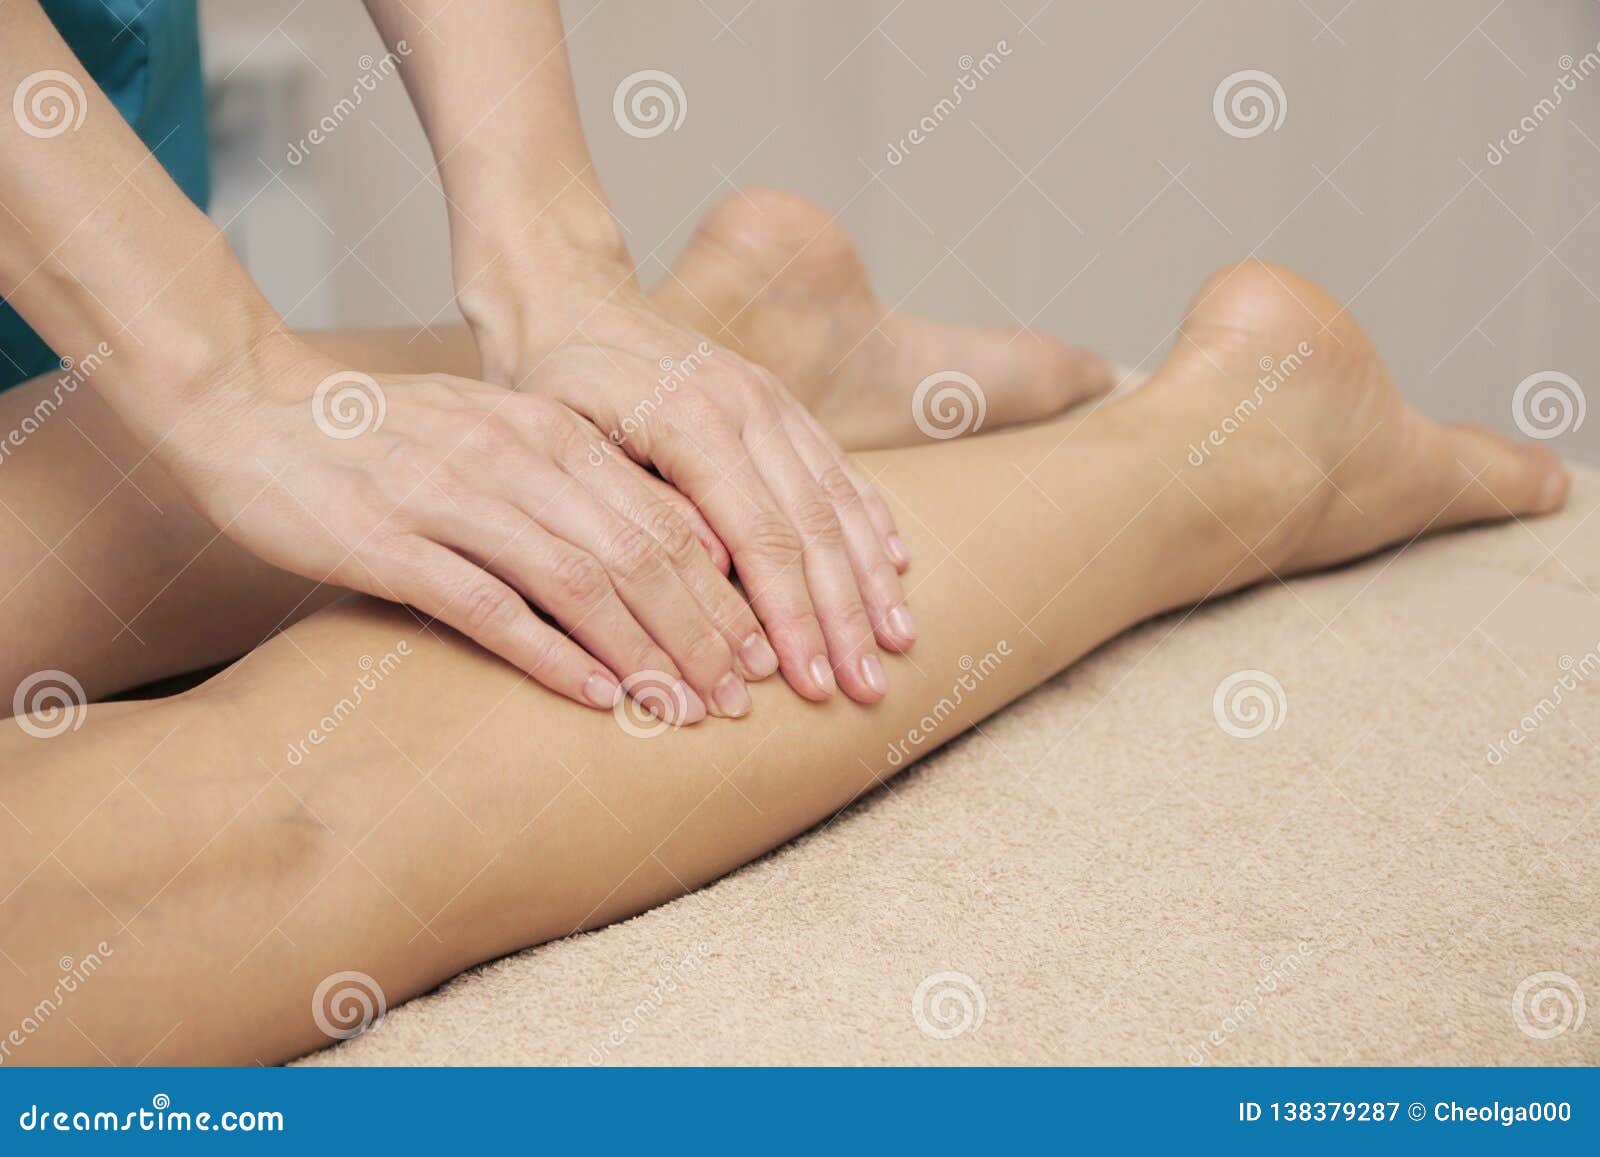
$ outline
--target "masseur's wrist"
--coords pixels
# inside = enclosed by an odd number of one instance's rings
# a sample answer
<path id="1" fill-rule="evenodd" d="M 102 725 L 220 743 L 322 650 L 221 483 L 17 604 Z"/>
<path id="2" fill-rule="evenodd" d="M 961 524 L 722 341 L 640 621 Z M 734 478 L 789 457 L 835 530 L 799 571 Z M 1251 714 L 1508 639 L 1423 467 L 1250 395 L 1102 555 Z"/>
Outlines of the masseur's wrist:
<path id="1" fill-rule="evenodd" d="M 474 118 L 474 132 L 455 134 L 439 145 L 444 156 L 438 170 L 446 198 L 453 246 L 484 245 L 495 248 L 577 248 L 598 254 L 613 253 L 627 259 L 625 242 L 579 136 L 565 146 L 558 141 L 527 139 L 520 133 L 512 139 L 495 133 L 493 125 Z"/>
<path id="2" fill-rule="evenodd" d="M 622 232 L 596 190 L 575 184 L 547 197 L 501 198 L 524 212 L 523 219 L 505 219 L 505 207 L 492 211 L 462 205 L 453 213 L 451 225 L 453 261 L 458 304 L 478 343 L 486 379 L 510 386 L 519 370 L 571 337 L 579 325 L 603 303 L 640 296 Z"/>
<path id="3" fill-rule="evenodd" d="M 278 370 L 302 343 L 292 335 L 281 317 L 266 301 L 224 245 L 193 260 L 180 283 L 131 333 L 107 342 L 112 350 L 95 378 L 96 389 L 131 428 L 150 444 L 157 445 L 170 431 L 201 408 L 215 408 L 220 394 L 247 390 L 255 393 L 283 374 Z"/>
<path id="4" fill-rule="evenodd" d="M 576 340 L 592 339 L 611 330 L 616 317 L 651 309 L 627 263 L 575 249 L 540 249 L 536 254 L 521 253 L 503 258 L 494 276 L 484 276 L 458 294 L 458 303 L 477 344 L 484 380 L 510 387 L 521 386 L 529 374 L 553 351 Z"/>

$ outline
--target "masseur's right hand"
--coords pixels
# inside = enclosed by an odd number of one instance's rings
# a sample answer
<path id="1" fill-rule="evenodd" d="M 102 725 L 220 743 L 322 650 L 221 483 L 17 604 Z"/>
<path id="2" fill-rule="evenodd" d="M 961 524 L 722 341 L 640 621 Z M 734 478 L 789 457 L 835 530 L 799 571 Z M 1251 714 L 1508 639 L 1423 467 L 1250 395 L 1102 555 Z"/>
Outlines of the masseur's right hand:
<path id="1" fill-rule="evenodd" d="M 560 403 L 446 375 L 367 375 L 321 358 L 293 339 L 279 336 L 274 353 L 232 370 L 168 434 L 158 453 L 213 523 L 248 550 L 285 570 L 412 605 L 473 639 L 560 694 L 596 708 L 613 708 L 620 684 L 644 707 L 673 724 L 695 723 L 708 713 L 741 716 L 751 707 L 745 681 L 772 675 L 778 662 L 752 612 L 727 579 L 728 554 L 687 498 L 612 448 L 595 428 Z M 540 619 L 530 602 L 567 632 Z"/>

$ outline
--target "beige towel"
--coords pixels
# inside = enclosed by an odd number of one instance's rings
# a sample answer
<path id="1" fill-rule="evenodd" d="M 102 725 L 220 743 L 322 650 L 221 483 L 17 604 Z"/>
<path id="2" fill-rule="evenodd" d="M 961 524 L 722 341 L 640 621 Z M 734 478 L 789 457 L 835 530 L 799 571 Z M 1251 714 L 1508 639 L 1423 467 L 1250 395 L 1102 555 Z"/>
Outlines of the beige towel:
<path id="1" fill-rule="evenodd" d="M 1428 539 L 1340 571 L 1268 586 L 1136 629 L 813 833 L 703 891 L 617 926 L 490 963 L 397 1010 L 365 1035 L 312 1058 L 318 1064 L 727 1063 L 1600 1063 L 1600 989 L 1600 471 L 1578 470 L 1570 507 L 1559 516 Z"/>

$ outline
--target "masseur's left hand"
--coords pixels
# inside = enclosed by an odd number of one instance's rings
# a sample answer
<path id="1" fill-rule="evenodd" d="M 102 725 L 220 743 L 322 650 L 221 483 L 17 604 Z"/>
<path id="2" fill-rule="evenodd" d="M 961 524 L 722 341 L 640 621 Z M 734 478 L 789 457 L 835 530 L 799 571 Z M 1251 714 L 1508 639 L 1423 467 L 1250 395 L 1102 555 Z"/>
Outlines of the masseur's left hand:
<path id="1" fill-rule="evenodd" d="M 888 687 L 878 648 L 905 650 L 916 637 L 898 575 L 907 560 L 890 554 L 894 524 L 885 503 L 832 439 L 771 373 L 662 316 L 637 288 L 629 270 L 608 263 L 591 293 L 573 289 L 597 274 L 591 262 L 590 272 L 552 284 L 534 270 L 523 280 L 488 279 L 496 291 L 462 298 L 483 354 L 485 378 L 556 400 L 588 418 L 610 440 L 640 463 L 652 466 L 696 505 L 726 547 L 791 686 L 810 699 L 826 698 L 836 684 L 857 701 L 875 702 Z"/>

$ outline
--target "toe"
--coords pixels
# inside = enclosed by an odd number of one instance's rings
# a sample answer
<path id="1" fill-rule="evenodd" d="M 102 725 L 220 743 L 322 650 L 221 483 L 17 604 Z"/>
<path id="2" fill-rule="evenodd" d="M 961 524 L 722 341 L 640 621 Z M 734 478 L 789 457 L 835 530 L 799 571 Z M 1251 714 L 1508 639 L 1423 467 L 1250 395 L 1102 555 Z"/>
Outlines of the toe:
<path id="1" fill-rule="evenodd" d="M 1034 417 L 1049 417 L 1081 402 L 1107 394 L 1115 383 L 1115 375 L 1109 363 L 1093 352 L 1068 345 L 1060 340 L 1029 330 L 1010 331 L 1000 356 L 1007 361 L 1020 393 L 1026 393 L 1028 384 L 1033 382 L 1033 403 L 1043 411 Z"/>
<path id="2" fill-rule="evenodd" d="M 1447 451 L 1454 460 L 1453 483 L 1440 523 L 1451 526 L 1523 515 L 1544 514 L 1558 509 L 1564 501 L 1571 481 L 1558 456 L 1546 447 L 1514 443 L 1484 428 L 1463 424 L 1444 427 Z"/>
<path id="3" fill-rule="evenodd" d="M 1077 404 L 1108 393 L 1117 381 L 1109 364 L 1097 355 L 1033 330 L 996 326 L 942 323 L 922 318 L 902 317 L 894 340 L 901 349 L 916 359 L 916 366 L 900 376 L 914 383 L 931 373 L 953 370 L 970 375 L 982 390 L 986 407 L 985 427 L 991 429 L 1050 418 Z"/>

